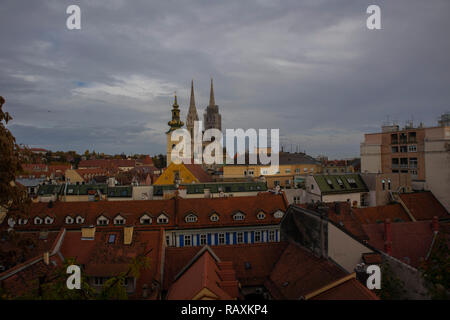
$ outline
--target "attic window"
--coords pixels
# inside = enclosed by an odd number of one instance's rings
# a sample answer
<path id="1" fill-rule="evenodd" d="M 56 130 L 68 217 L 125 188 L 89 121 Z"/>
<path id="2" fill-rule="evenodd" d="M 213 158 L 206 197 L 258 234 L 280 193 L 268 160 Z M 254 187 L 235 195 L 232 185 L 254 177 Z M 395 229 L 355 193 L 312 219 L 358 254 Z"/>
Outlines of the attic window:
<path id="1" fill-rule="evenodd" d="M 97 221 L 97 225 L 108 225 L 109 221 L 106 217 L 102 216 L 98 218 Z"/>
<path id="2" fill-rule="evenodd" d="M 185 217 L 185 222 L 191 223 L 196 222 L 197 222 L 197 216 L 193 214 L 190 214 Z"/>
<path id="3" fill-rule="evenodd" d="M 274 217 L 278 219 L 282 218 L 284 214 L 284 212 L 280 210 L 278 210 L 274 213 Z"/>
<path id="4" fill-rule="evenodd" d="M 140 223 L 143 224 L 151 224 L 152 222 L 152 220 L 150 216 L 146 214 L 144 215 L 140 218 Z"/>
<path id="5" fill-rule="evenodd" d="M 233 215 L 233 220 L 237 221 L 241 221 L 245 219 L 245 215 L 241 212 L 238 212 Z"/>
<path id="6" fill-rule="evenodd" d="M 215 222 L 219 221 L 219 217 L 218 214 L 215 213 L 210 216 L 210 221 Z"/>
<path id="7" fill-rule="evenodd" d="M 68 194 L 72 194 L 74 190 L 72 189 L 68 189 L 67 192 Z"/>
<path id="8" fill-rule="evenodd" d="M 342 180 L 339 178 L 337 178 L 337 181 L 341 188 L 345 188 L 344 187 Z"/>
<path id="9" fill-rule="evenodd" d="M 84 218 L 80 216 L 77 216 L 76 219 L 76 223 L 79 224 L 83 223 L 84 222 Z"/>
<path id="10" fill-rule="evenodd" d="M 34 222 L 34 224 L 38 225 L 42 224 L 43 220 L 39 217 L 35 217 Z"/>
<path id="11" fill-rule="evenodd" d="M 121 225 L 125 224 L 125 220 L 122 216 L 118 215 L 118 216 L 114 218 L 114 224 L 117 225 Z"/>
<path id="12" fill-rule="evenodd" d="M 165 224 L 168 223 L 168 217 L 164 214 L 160 214 L 162 215 L 158 216 L 157 221 L 157 223 L 161 224 Z"/>
<path id="13" fill-rule="evenodd" d="M 257 215 L 257 217 L 259 220 L 263 220 L 265 217 L 265 213 L 261 211 L 261 213 L 260 211 Z"/>
<path id="14" fill-rule="evenodd" d="M 66 224 L 72 224 L 74 223 L 74 219 L 70 216 L 66 216 L 65 221 Z"/>
<path id="15" fill-rule="evenodd" d="M 327 183 L 331 189 L 334 189 L 334 187 L 331 180 L 329 179 L 325 180 L 327 181 Z"/>
<path id="16" fill-rule="evenodd" d="M 18 220 L 18 224 L 20 225 L 24 225 L 27 224 L 28 220 L 29 219 L 23 218 L 19 218 Z"/>
<path id="17" fill-rule="evenodd" d="M 52 224 L 54 220 L 54 219 L 48 216 L 47 216 L 44 221 L 45 224 Z"/>
<path id="18" fill-rule="evenodd" d="M 347 180 L 351 188 L 357 188 L 357 185 L 355 179 L 351 178 L 347 178 Z"/>
<path id="19" fill-rule="evenodd" d="M 110 234 L 108 237 L 108 242 L 109 244 L 113 244 L 115 243 L 116 235 L 114 234 Z"/>

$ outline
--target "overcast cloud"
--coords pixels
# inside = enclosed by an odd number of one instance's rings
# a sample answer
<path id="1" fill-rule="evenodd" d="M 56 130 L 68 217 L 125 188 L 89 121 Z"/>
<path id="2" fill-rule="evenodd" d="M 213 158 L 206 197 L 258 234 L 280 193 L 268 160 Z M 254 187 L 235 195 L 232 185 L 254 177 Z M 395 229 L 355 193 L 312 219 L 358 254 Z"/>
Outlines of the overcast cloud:
<path id="1" fill-rule="evenodd" d="M 450 110 L 450 18 L 450 0 L 334 1 L 266 0 L 130 1 L 120 0 L 46 1 L 2 0 L 0 8 L 0 94 L 6 98 L 5 109 L 15 117 L 9 126 L 19 143 L 56 150 L 75 150 L 82 152 L 87 149 L 108 153 L 159 153 L 165 150 L 165 133 L 175 90 L 177 91 L 184 121 L 188 110 L 190 81 L 193 77 L 198 111 L 201 116 L 208 102 L 210 77 L 214 78 L 216 101 L 222 115 L 222 128 L 280 128 L 282 143 L 295 151 L 296 146 L 312 155 L 325 154 L 332 158 L 358 156 L 364 133 L 377 131 L 387 116 L 403 124 L 412 117 L 417 124 L 435 125 L 439 115 Z M 82 12 L 82 30 L 69 31 L 66 27 L 66 7 L 78 3 Z M 382 30 L 367 30 L 366 25 L 366 8 L 371 4 L 381 5 Z"/>

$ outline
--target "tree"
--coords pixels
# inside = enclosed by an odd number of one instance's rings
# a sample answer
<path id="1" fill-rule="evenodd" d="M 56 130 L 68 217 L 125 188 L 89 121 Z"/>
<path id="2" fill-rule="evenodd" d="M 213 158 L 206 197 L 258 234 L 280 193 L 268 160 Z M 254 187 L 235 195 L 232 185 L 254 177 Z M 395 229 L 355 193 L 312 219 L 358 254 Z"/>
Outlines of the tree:
<path id="1" fill-rule="evenodd" d="M 21 164 L 21 149 L 16 143 L 15 138 L 6 126 L 13 119 L 8 112 L 4 112 L 2 108 L 5 102 L 4 98 L 0 96 L 0 206 L 7 210 L 26 212 L 30 202 L 27 195 L 26 189 L 14 183 L 16 174 L 22 170 Z"/>
<path id="2" fill-rule="evenodd" d="M 422 263 L 420 270 L 429 290 L 432 299 L 441 300 L 446 300 L 450 299 L 450 260 L 448 244 L 448 234 L 439 234 L 434 245 L 434 246 L 428 259 Z"/>
<path id="3" fill-rule="evenodd" d="M 383 300 L 400 300 L 404 298 L 404 293 L 406 292 L 404 288 L 404 282 L 397 277 L 391 268 L 390 264 L 385 260 L 381 265 L 381 275 L 382 273 L 381 282 L 381 289 L 376 291 L 376 294 Z"/>

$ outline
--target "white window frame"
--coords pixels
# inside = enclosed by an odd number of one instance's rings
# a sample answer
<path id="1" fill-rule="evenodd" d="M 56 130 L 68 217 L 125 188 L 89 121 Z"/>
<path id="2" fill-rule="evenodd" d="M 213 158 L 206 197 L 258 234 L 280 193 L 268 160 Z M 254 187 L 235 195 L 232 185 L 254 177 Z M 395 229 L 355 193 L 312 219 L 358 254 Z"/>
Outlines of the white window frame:
<path id="1" fill-rule="evenodd" d="M 158 216 L 157 221 L 157 223 L 160 224 L 167 224 L 169 221 L 169 219 L 167 215 L 163 213 L 162 213 Z"/>
<path id="2" fill-rule="evenodd" d="M 278 211 L 275 211 L 273 215 L 274 215 L 274 218 L 280 219 L 284 216 L 284 212 L 280 210 L 276 210 Z"/>
<path id="3" fill-rule="evenodd" d="M 268 230 L 268 242 L 275 242 L 276 237 L 276 233 L 275 230 Z"/>
<path id="4" fill-rule="evenodd" d="M 75 219 L 75 223 L 79 224 L 84 223 L 85 219 L 83 217 L 79 216 L 78 215 Z"/>
<path id="5" fill-rule="evenodd" d="M 101 216 L 97 218 L 97 225 L 102 226 L 108 225 L 109 223 L 109 219 L 104 216 Z"/>
<path id="6" fill-rule="evenodd" d="M 47 215 L 44 219 L 44 224 L 52 224 L 54 222 L 54 218 L 52 218 L 48 216 Z M 50 222 L 48 222 L 49 220 L 47 219 L 50 219 Z"/>
<path id="7" fill-rule="evenodd" d="M 262 232 L 260 231 L 254 231 L 254 242 L 257 243 L 261 243 L 262 241 Z"/>
<path id="8" fill-rule="evenodd" d="M 184 246 L 191 246 L 193 245 L 192 241 L 193 243 L 192 235 L 190 234 L 188 235 L 184 235 Z M 189 245 L 188 243 L 189 240 Z"/>
<path id="9" fill-rule="evenodd" d="M 199 237 L 199 245 L 207 245 L 207 234 L 200 234 Z"/>
<path id="10" fill-rule="evenodd" d="M 219 215 L 215 213 L 210 216 L 210 221 L 215 222 L 219 221 Z"/>
<path id="11" fill-rule="evenodd" d="M 140 219 L 140 223 L 143 225 L 147 225 L 152 224 L 152 217 L 151 217 L 147 214 L 143 214 L 145 215 L 142 215 Z M 149 220 L 149 223 L 145 223 L 144 220 Z"/>
<path id="12" fill-rule="evenodd" d="M 225 233 L 219 233 L 218 236 L 218 243 L 219 245 L 223 245 L 226 244 L 226 238 Z"/>
<path id="13" fill-rule="evenodd" d="M 76 221 L 75 220 L 74 218 L 70 216 L 66 216 L 65 219 L 65 223 L 68 224 L 72 224 Z"/>
<path id="14" fill-rule="evenodd" d="M 119 215 L 115 217 L 113 221 L 114 225 L 124 225 L 126 223 L 126 219 L 120 215 Z"/>
<path id="15" fill-rule="evenodd" d="M 188 214 L 185 218 L 185 222 L 188 223 L 194 223 L 198 221 L 198 219 L 196 215 L 191 213 L 192 214 Z"/>
<path id="16" fill-rule="evenodd" d="M 244 232 L 237 232 L 236 235 L 236 244 L 243 244 L 244 242 Z M 241 236 L 241 240 L 240 238 Z"/>
<path id="17" fill-rule="evenodd" d="M 236 212 L 233 216 L 233 220 L 236 221 L 244 221 L 245 219 L 245 214 L 239 211 L 240 212 Z"/>
<path id="18" fill-rule="evenodd" d="M 260 211 L 257 215 L 257 217 L 260 221 L 261 220 L 265 219 L 266 216 L 264 212 Z"/>

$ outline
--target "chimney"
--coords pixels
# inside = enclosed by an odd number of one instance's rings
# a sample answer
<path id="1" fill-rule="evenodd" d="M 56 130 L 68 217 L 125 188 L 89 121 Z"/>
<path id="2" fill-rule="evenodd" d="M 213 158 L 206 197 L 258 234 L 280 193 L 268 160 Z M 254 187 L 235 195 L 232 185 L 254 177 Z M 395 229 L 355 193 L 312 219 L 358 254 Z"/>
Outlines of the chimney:
<path id="1" fill-rule="evenodd" d="M 50 261 L 49 260 L 49 252 L 47 251 L 45 252 L 44 252 L 43 256 L 43 260 L 46 265 L 49 265 Z"/>
<path id="2" fill-rule="evenodd" d="M 385 237 L 384 249 L 387 254 L 392 255 L 392 238 L 391 223 L 390 219 L 386 219 L 384 225 L 384 239 Z"/>
<path id="3" fill-rule="evenodd" d="M 435 234 L 436 233 L 439 231 L 439 221 L 437 216 L 433 216 L 432 223 L 432 230 Z"/>
<path id="4" fill-rule="evenodd" d="M 81 230 L 82 233 L 81 238 L 83 240 L 94 240 L 95 237 L 95 233 L 96 229 L 94 226 L 90 226 L 88 227 L 82 227 Z"/>
<path id="5" fill-rule="evenodd" d="M 126 226 L 128 227 L 124 227 L 124 244 L 127 245 L 131 244 L 132 243 L 133 233 L 134 227 L 132 226 Z"/>

